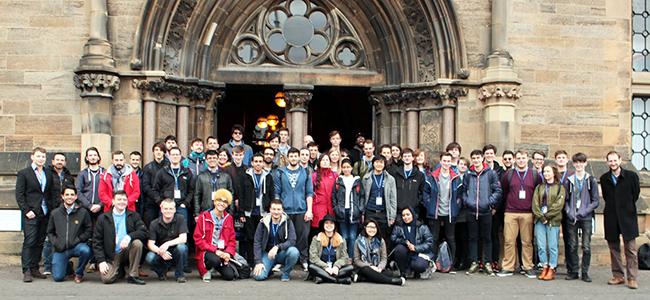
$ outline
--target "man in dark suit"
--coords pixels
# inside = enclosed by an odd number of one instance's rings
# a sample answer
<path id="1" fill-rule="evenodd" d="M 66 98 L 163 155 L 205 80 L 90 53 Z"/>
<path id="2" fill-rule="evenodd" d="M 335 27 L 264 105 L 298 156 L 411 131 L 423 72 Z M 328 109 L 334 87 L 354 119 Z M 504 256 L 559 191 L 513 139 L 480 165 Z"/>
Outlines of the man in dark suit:
<path id="1" fill-rule="evenodd" d="M 53 176 L 51 172 L 43 167 L 46 161 L 46 149 L 37 146 L 30 157 L 32 161 L 31 165 L 24 169 L 18 172 L 15 191 L 16 193 L 16 201 L 23 215 L 22 219 L 24 235 L 24 241 L 22 251 L 22 270 L 24 275 L 23 282 L 31 282 L 33 277 L 45 279 L 47 277 L 39 271 L 39 263 L 44 244 L 49 216 L 49 211 L 54 208 L 51 195 L 53 188 Z"/>

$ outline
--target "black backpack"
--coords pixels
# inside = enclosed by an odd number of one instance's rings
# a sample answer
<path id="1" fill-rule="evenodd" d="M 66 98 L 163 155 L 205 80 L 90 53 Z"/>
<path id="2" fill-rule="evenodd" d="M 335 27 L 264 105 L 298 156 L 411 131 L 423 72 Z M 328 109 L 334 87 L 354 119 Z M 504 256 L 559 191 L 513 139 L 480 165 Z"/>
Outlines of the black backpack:
<path id="1" fill-rule="evenodd" d="M 650 270 L 650 243 L 645 243 L 639 247 L 637 255 L 638 255 L 638 268 L 641 269 L 646 270 Z"/>

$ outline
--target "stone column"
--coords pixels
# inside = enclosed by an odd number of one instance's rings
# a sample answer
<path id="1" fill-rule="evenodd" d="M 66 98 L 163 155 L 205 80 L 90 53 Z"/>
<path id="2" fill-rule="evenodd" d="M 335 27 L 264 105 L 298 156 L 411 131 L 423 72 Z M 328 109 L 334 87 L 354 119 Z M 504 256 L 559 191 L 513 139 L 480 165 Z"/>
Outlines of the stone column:
<path id="1" fill-rule="evenodd" d="M 143 98 L 144 105 L 143 110 L 143 147 L 142 151 L 143 157 L 143 162 L 148 162 L 154 160 L 153 154 L 151 150 L 155 143 L 156 131 L 156 103 L 155 99 L 147 98 Z"/>
<path id="2" fill-rule="evenodd" d="M 406 108 L 407 120 L 407 141 L 406 146 L 412 149 L 417 149 L 419 145 L 418 141 L 419 133 L 419 109 L 415 108 Z"/>
<path id="3" fill-rule="evenodd" d="M 226 94 L 225 91 L 225 84 L 217 85 L 213 92 L 211 103 L 206 110 L 206 121 L 204 125 L 205 127 L 206 137 L 210 135 L 217 136 L 218 118 L 217 111 L 218 113 L 218 106 L 224 99 Z"/>
<path id="4" fill-rule="evenodd" d="M 314 87 L 310 85 L 284 85 L 284 91 L 285 101 L 287 104 L 287 121 L 290 117 L 290 123 L 291 145 L 302 145 L 302 138 L 307 134 L 308 116 L 308 104 L 311 100 L 313 96 L 312 92 Z"/>
<path id="5" fill-rule="evenodd" d="M 178 146 L 186 158 L 189 153 L 189 128 L 188 124 L 189 118 L 189 104 L 184 96 L 180 98 L 186 100 L 182 102 L 179 98 L 179 103 L 177 107 L 177 122 L 176 126 Z"/>
<path id="6" fill-rule="evenodd" d="M 391 126 L 390 135 L 390 140 L 389 144 L 395 143 L 399 143 L 400 141 L 400 131 L 401 127 L 400 124 L 400 120 L 401 110 L 397 108 L 394 108 L 390 110 L 390 122 Z"/>
<path id="7" fill-rule="evenodd" d="M 442 116 L 443 120 L 442 127 L 442 144 L 444 148 L 450 143 L 455 141 L 455 107 L 444 107 L 442 110 Z"/>

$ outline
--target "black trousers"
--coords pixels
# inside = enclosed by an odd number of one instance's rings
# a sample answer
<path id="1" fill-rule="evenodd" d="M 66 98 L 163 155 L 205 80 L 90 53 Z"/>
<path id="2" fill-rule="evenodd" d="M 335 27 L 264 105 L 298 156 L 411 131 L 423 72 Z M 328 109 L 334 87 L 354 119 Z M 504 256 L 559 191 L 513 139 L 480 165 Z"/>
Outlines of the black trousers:
<path id="1" fill-rule="evenodd" d="M 262 217 L 259 215 L 252 215 L 249 217 L 245 217 L 246 221 L 244 224 L 244 231 L 246 236 L 245 241 L 240 241 L 239 254 L 246 258 L 249 266 L 254 266 L 254 253 L 253 249 L 254 241 L 254 237 L 256 229 Z"/>
<path id="2" fill-rule="evenodd" d="M 580 268 L 579 253 L 578 255 L 579 240 L 578 229 L 581 229 L 582 233 L 582 262 L 581 273 L 588 273 L 590 265 L 591 255 L 591 251 L 590 247 L 592 231 L 592 220 L 585 221 L 577 221 L 576 224 L 568 224 L 567 229 L 570 241 L 569 243 L 570 251 L 568 255 L 571 267 L 570 271 L 577 274 Z"/>
<path id="3" fill-rule="evenodd" d="M 437 259 L 438 255 L 440 235 L 441 227 L 445 232 L 445 238 L 449 246 L 450 253 L 452 256 L 452 262 L 454 262 L 454 258 L 456 253 L 456 248 L 455 233 L 456 221 L 449 221 L 449 216 L 445 216 L 437 219 L 429 219 L 429 226 L 434 242 L 433 254 Z"/>
<path id="4" fill-rule="evenodd" d="M 393 273 L 389 270 L 385 269 L 380 273 L 374 270 L 370 266 L 360 268 L 357 272 L 358 276 L 357 282 L 362 281 L 366 281 L 384 284 L 390 284 L 392 280 L 392 275 Z"/>
<path id="5" fill-rule="evenodd" d="M 455 228 L 456 253 L 455 257 L 456 259 L 455 266 L 459 266 L 467 267 L 469 260 L 469 236 L 467 222 L 457 222 Z"/>
<path id="6" fill-rule="evenodd" d="M 294 225 L 296 233 L 296 246 L 300 253 L 300 263 L 308 263 L 308 249 L 309 245 L 308 236 L 310 231 L 311 221 L 305 222 L 304 219 L 304 214 L 291 214 L 287 216 L 292 220 Z"/>
<path id="7" fill-rule="evenodd" d="M 224 280 L 233 280 L 235 276 L 234 270 L 230 266 L 226 265 L 222 265 L 222 259 L 212 252 L 205 252 L 204 257 L 206 269 L 210 272 L 209 270 L 213 268 L 219 272 Z"/>
<path id="8" fill-rule="evenodd" d="M 390 227 L 387 218 L 386 211 L 381 211 L 379 212 L 366 210 L 364 217 L 366 221 L 371 218 L 377 221 L 377 226 L 378 226 L 382 236 L 381 237 L 385 240 L 387 249 L 391 249 L 390 244 L 390 230 L 389 232 Z M 363 230 L 362 226 L 359 226 L 361 230 Z"/>
<path id="9" fill-rule="evenodd" d="M 492 249 L 492 261 L 493 265 L 499 262 L 500 258 L 500 251 L 501 247 L 500 240 L 500 233 L 502 232 L 502 228 L 504 224 L 504 212 L 498 212 L 492 216 L 492 227 L 491 231 Z"/>
<path id="10" fill-rule="evenodd" d="M 338 275 L 331 275 L 324 270 L 320 267 L 314 264 L 309 264 L 308 269 L 309 274 L 312 276 L 321 278 L 324 282 L 331 283 L 337 283 L 339 279 L 350 277 L 354 268 L 352 265 L 347 265 L 339 269 Z"/>
<path id="11" fill-rule="evenodd" d="M 467 220 L 469 232 L 469 245 L 471 261 L 474 262 L 480 263 L 481 261 L 478 254 L 478 238 L 481 237 L 484 251 L 484 262 L 487 263 L 492 259 L 492 244 L 491 235 L 492 215 L 478 216 L 478 220 L 474 214 L 467 214 Z"/>
<path id="12" fill-rule="evenodd" d="M 561 223 L 561 229 L 564 246 L 565 254 L 565 260 L 566 266 L 567 268 L 570 272 L 574 270 L 574 267 L 570 258 L 571 247 L 570 246 L 570 239 L 569 226 L 567 223 L 567 215 L 564 209 L 563 208 L 562 213 L 563 217 Z"/>
<path id="13" fill-rule="evenodd" d="M 29 219 L 23 215 L 23 223 L 24 239 L 21 258 L 22 264 L 22 272 L 38 270 L 44 243 L 45 242 L 47 227 L 49 219 L 49 214 L 45 216 L 36 217 Z"/>
<path id="14" fill-rule="evenodd" d="M 399 269 L 401 274 L 405 274 L 407 269 L 411 270 L 415 273 L 421 273 L 425 271 L 429 264 L 429 262 L 423 258 L 419 257 L 412 259 L 413 255 L 417 255 L 409 250 L 405 245 L 400 244 L 395 247 L 394 252 L 394 257 Z"/>

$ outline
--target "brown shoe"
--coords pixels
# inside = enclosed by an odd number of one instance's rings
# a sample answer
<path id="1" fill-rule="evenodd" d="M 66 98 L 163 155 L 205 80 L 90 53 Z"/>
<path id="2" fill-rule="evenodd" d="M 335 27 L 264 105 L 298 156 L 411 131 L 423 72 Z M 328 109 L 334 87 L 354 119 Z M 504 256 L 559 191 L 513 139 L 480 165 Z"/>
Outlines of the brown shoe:
<path id="1" fill-rule="evenodd" d="M 543 272 L 538 276 L 538 279 L 543 280 L 546 275 L 547 275 L 549 268 L 548 266 L 544 266 L 543 268 Z"/>
<path id="2" fill-rule="evenodd" d="M 638 284 L 636 280 L 629 280 L 628 283 L 628 287 L 631 289 L 638 289 Z"/>
<path id="3" fill-rule="evenodd" d="M 551 268 L 549 267 L 547 272 L 545 276 L 544 278 L 543 276 L 543 280 L 549 281 L 554 279 L 555 278 L 554 273 L 554 268 Z"/>
<path id="4" fill-rule="evenodd" d="M 31 276 L 35 278 L 45 279 L 47 278 L 46 275 L 42 274 L 39 269 L 35 269 L 31 271 Z"/>
<path id="5" fill-rule="evenodd" d="M 23 282 L 32 282 L 33 280 L 32 281 L 32 276 L 30 271 L 25 271 L 24 273 Z"/>
<path id="6" fill-rule="evenodd" d="M 139 270 L 139 277 L 148 277 L 149 275 L 140 269 Z"/>
<path id="7" fill-rule="evenodd" d="M 74 278 L 74 282 L 78 284 L 78 283 L 82 283 L 83 282 L 83 278 L 75 275 Z"/>
<path id="8" fill-rule="evenodd" d="M 616 285 L 625 283 L 625 281 L 626 281 L 624 277 L 617 276 L 611 280 L 610 279 L 607 283 L 610 285 Z"/>

